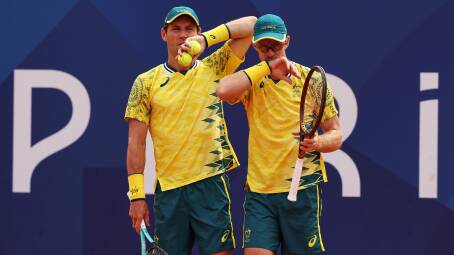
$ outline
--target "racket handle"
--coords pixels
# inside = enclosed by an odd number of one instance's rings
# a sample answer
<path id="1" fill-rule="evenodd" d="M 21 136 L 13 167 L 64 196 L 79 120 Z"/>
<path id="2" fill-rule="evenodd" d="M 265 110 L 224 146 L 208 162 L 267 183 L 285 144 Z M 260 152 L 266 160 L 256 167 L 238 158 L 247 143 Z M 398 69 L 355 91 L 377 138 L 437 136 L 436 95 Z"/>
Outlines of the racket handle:
<path id="1" fill-rule="evenodd" d="M 287 199 L 292 202 L 295 202 L 297 199 L 297 194 L 303 167 L 304 160 L 298 158 L 295 164 L 294 170 L 293 174 L 290 188 L 289 193 Z"/>
<path id="2" fill-rule="evenodd" d="M 146 241 L 150 242 L 152 245 L 154 242 L 154 241 L 148 231 L 145 223 L 144 220 L 142 220 L 141 225 L 140 238 L 141 236 L 141 255 L 147 255 L 147 248 Z"/>
<path id="3" fill-rule="evenodd" d="M 148 231 L 145 223 L 144 220 L 142 220 L 141 225 L 141 232 L 147 240 L 151 243 L 155 242 L 154 241 Z"/>
<path id="4" fill-rule="evenodd" d="M 147 251 L 146 238 L 144 233 L 141 229 L 140 233 L 141 247 L 141 255 L 147 255 Z"/>

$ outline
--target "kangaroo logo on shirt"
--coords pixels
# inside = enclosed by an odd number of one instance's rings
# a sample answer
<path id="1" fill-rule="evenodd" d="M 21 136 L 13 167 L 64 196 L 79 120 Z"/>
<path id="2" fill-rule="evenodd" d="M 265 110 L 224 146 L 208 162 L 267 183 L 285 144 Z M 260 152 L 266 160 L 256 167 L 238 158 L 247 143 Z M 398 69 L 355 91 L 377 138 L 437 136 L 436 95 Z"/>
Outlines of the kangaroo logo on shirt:
<path id="1" fill-rule="evenodd" d="M 296 84 L 292 86 L 292 97 L 300 97 L 301 95 L 301 86 L 298 84 Z"/>

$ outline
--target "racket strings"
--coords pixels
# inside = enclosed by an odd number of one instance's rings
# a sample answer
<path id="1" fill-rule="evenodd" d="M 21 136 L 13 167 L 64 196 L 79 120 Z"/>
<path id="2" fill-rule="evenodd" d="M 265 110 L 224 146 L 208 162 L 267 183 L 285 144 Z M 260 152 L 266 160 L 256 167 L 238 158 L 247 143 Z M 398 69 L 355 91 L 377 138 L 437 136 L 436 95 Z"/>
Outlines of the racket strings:
<path id="1" fill-rule="evenodd" d="M 168 253 L 154 243 L 153 243 L 151 247 L 147 250 L 147 255 L 168 255 Z"/>

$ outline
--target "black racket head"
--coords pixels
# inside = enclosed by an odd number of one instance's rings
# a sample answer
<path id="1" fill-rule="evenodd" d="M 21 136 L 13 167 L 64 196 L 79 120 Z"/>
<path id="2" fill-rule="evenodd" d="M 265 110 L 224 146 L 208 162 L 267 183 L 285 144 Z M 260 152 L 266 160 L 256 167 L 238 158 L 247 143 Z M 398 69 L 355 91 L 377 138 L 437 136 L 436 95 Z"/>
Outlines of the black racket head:
<path id="1" fill-rule="evenodd" d="M 319 125 L 322 119 L 325 106 L 327 90 L 327 84 L 326 77 L 324 69 L 320 66 L 313 66 L 306 75 L 301 96 L 300 107 L 300 141 L 303 141 L 305 136 L 308 137 L 313 137 L 316 132 Z"/>
<path id="2" fill-rule="evenodd" d="M 147 254 L 150 255 L 168 255 L 168 253 L 157 245 L 156 243 L 152 243 L 151 247 L 147 250 Z"/>

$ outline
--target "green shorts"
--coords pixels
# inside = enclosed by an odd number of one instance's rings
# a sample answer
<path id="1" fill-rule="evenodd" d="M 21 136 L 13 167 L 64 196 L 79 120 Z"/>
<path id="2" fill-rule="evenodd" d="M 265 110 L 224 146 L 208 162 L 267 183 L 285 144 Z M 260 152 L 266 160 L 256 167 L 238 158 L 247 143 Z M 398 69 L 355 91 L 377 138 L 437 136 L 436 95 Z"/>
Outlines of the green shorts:
<path id="1" fill-rule="evenodd" d="M 155 219 L 154 226 L 156 242 L 171 255 L 190 255 L 195 239 L 199 245 L 201 254 L 210 254 L 223 251 L 233 250 L 235 247 L 235 243 L 233 227 L 230 210 L 229 182 L 227 174 L 222 174 L 177 188 L 163 192 L 158 184 L 155 194 L 154 207 L 154 213 Z"/>
<path id="2" fill-rule="evenodd" d="M 287 200 L 287 192 L 283 193 L 265 194 L 247 191 L 244 205 L 245 215 L 243 234 L 243 248 L 262 248 L 270 250 L 276 254 L 280 246 L 284 255 L 308 255 L 320 253 L 325 251 L 320 230 L 321 200 L 321 192 L 319 184 L 307 188 L 298 192 L 298 198 L 296 202 L 291 202 Z"/>

